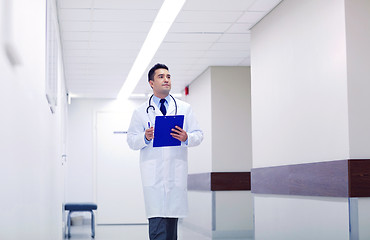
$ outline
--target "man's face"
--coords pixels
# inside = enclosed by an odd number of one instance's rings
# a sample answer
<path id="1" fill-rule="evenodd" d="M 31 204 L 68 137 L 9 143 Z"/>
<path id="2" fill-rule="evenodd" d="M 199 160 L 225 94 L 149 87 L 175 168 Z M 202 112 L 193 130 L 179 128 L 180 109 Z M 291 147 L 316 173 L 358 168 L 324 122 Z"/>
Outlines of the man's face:
<path id="1" fill-rule="evenodd" d="M 159 95 L 165 97 L 168 95 L 171 89 L 171 76 L 167 69 L 157 69 L 154 74 L 154 75 L 153 79 L 149 81 L 150 85 L 152 88 L 155 95 Z"/>

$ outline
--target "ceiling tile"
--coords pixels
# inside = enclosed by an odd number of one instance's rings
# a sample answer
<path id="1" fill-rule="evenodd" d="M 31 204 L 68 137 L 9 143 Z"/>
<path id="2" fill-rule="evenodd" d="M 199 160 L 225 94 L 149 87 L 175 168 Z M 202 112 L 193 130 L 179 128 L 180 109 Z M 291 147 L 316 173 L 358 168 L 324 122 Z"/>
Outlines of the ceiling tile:
<path id="1" fill-rule="evenodd" d="M 87 32 L 91 31 L 91 23 L 87 21 L 63 21 L 61 29 L 62 29 L 62 31 L 82 32 Z"/>
<path id="2" fill-rule="evenodd" d="M 164 40 L 166 42 L 192 42 L 196 43 L 203 42 L 214 42 L 219 39 L 222 35 L 221 33 L 214 33 L 216 34 L 208 33 L 175 33 L 171 32 L 170 34 L 169 32 Z"/>
<path id="3" fill-rule="evenodd" d="M 271 10 L 283 0 L 256 0 L 252 6 L 247 10 L 250 11 L 254 11 L 269 12 Z"/>
<path id="4" fill-rule="evenodd" d="M 250 46 L 246 43 L 216 43 L 212 45 L 209 50 L 212 51 L 227 51 L 232 50 L 239 51 L 237 50 L 244 51 L 248 51 L 250 50 Z"/>
<path id="5" fill-rule="evenodd" d="M 59 7 L 62 8 L 91 8 L 93 0 L 77 0 L 79 1 L 73 0 L 59 0 L 61 1 L 57 1 Z"/>
<path id="6" fill-rule="evenodd" d="M 130 42 L 123 44 L 119 41 L 111 40 L 113 41 L 107 42 L 90 42 L 89 46 L 90 46 L 91 49 L 100 49 L 104 50 L 105 49 L 110 50 L 114 50 L 114 49 L 119 51 L 124 50 L 122 51 L 128 50 L 138 52 L 140 51 L 141 47 L 142 44 L 139 42 Z"/>
<path id="7" fill-rule="evenodd" d="M 225 1 L 225 0 L 220 1 L 220 0 L 216 1 L 212 0 L 187 0 L 183 8 L 183 10 L 194 10 L 217 11 L 221 10 L 228 11 L 236 11 L 245 10 L 256 0 L 229 0 Z"/>
<path id="8" fill-rule="evenodd" d="M 250 42 L 250 34 L 244 33 L 240 34 L 236 33 L 232 34 L 225 33 L 219 38 L 217 42 L 222 43 L 222 42 L 235 43 L 242 43 L 249 44 Z"/>
<path id="9" fill-rule="evenodd" d="M 202 58 L 228 58 L 232 57 L 239 58 L 244 58 L 250 54 L 249 51 L 238 51 L 230 50 L 227 50 L 223 51 L 210 51 L 206 52 Z"/>
<path id="10" fill-rule="evenodd" d="M 134 24 L 133 24 L 129 22 L 93 22 L 92 25 L 92 31 L 109 32 L 123 32 L 128 33 L 143 32 L 147 32 L 150 30 L 152 23 L 150 22 L 138 22 Z"/>
<path id="11" fill-rule="evenodd" d="M 194 24 L 190 23 L 179 23 L 175 22 L 172 26 L 170 30 L 173 32 L 198 33 L 222 33 L 226 31 L 230 25 L 231 24 L 225 23 L 198 23 Z"/>
<path id="12" fill-rule="evenodd" d="M 90 41 L 64 41 L 63 46 L 64 49 L 67 50 L 85 49 L 89 49 Z"/>
<path id="13" fill-rule="evenodd" d="M 232 58 L 224 57 L 222 58 L 209 58 L 199 59 L 198 63 L 201 64 L 203 64 L 209 66 L 238 66 L 238 64 L 245 58 L 241 57 L 236 57 Z"/>
<path id="14" fill-rule="evenodd" d="M 129 32 L 131 33 L 125 32 L 91 32 L 91 40 L 94 41 L 106 41 L 104 42 L 111 41 L 116 41 L 122 43 L 120 44 L 124 44 L 127 42 L 137 42 L 142 43 L 144 42 L 147 35 L 147 33 L 145 32 Z"/>
<path id="15" fill-rule="evenodd" d="M 234 24 L 225 32 L 230 33 L 249 33 L 250 29 L 254 24 L 255 23 L 238 23 Z"/>
<path id="16" fill-rule="evenodd" d="M 119 58 L 123 56 L 128 57 L 136 57 L 136 56 L 138 52 L 134 50 L 135 51 L 119 51 L 115 49 L 111 50 L 111 49 L 100 50 L 96 49 L 85 49 L 87 50 L 81 49 L 71 50 L 65 49 L 64 52 L 65 56 L 76 57 L 95 57 L 93 56 L 100 57 L 115 57 Z"/>
<path id="17" fill-rule="evenodd" d="M 211 47 L 212 43 L 188 43 L 178 42 L 163 42 L 161 46 L 161 48 L 163 48 L 167 50 L 177 50 L 182 52 L 182 51 L 186 50 L 201 51 L 205 49 L 206 50 Z"/>
<path id="18" fill-rule="evenodd" d="M 82 49 L 75 49 L 71 50 L 67 49 L 64 49 L 63 54 L 64 52 L 64 56 L 69 57 L 81 57 L 85 56 L 86 57 L 91 56 L 90 54 L 90 50 Z"/>
<path id="19" fill-rule="evenodd" d="M 182 11 L 178 16 L 176 19 L 176 22 L 183 23 L 189 22 L 194 23 L 234 23 L 241 15 L 242 17 L 243 11 L 238 11 L 240 12 L 234 11 Z"/>
<path id="20" fill-rule="evenodd" d="M 67 63 L 75 64 L 79 63 L 83 63 L 90 64 L 88 63 L 97 64 L 131 64 L 135 61 L 136 55 L 132 55 L 131 57 L 127 56 L 123 57 L 119 55 L 117 56 L 71 56 L 65 55 L 63 60 Z"/>
<path id="21" fill-rule="evenodd" d="M 127 9 L 94 9 L 93 13 L 93 17 L 94 21 L 108 21 L 129 22 L 149 22 L 154 21 L 155 18 L 157 14 L 157 10 L 142 10 L 134 11 Z"/>
<path id="22" fill-rule="evenodd" d="M 261 20 L 265 15 L 265 12 L 253 12 L 247 11 L 249 12 L 245 12 L 238 20 L 238 23 L 252 23 L 254 24 Z"/>
<path id="23" fill-rule="evenodd" d="M 169 56 L 179 58 L 195 58 L 202 57 L 204 54 L 206 50 L 202 51 L 197 51 L 191 50 L 183 51 L 179 54 L 174 53 L 174 51 L 173 50 L 163 49 L 162 45 L 161 48 L 158 50 L 154 59 L 162 58 L 166 56 Z"/>
<path id="24" fill-rule="evenodd" d="M 163 0 L 140 0 L 136 1 L 118 0 L 94 0 L 94 7 L 96 8 L 111 9 L 129 9 L 133 10 L 140 9 L 150 9 L 154 10 L 158 9 L 162 6 Z"/>
<path id="25" fill-rule="evenodd" d="M 250 57 L 247 57 L 243 59 L 239 64 L 241 66 L 250 66 L 251 64 Z"/>
<path id="26" fill-rule="evenodd" d="M 90 35 L 92 35 L 88 32 L 77 32 L 63 31 L 61 34 L 62 43 L 64 46 L 64 41 L 86 41 L 90 40 Z"/>
<path id="27" fill-rule="evenodd" d="M 92 20 L 92 10 L 90 9 L 80 9 L 77 8 L 73 9 L 61 9 L 59 12 L 59 20 L 62 21 L 88 21 Z"/>

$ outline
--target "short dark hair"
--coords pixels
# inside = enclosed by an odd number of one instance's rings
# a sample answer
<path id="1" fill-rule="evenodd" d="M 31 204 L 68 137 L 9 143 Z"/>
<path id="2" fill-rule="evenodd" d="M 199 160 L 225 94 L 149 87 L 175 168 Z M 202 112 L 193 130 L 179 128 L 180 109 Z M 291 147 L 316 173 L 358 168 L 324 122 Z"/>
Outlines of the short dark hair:
<path id="1" fill-rule="evenodd" d="M 154 79 L 154 74 L 157 69 L 164 69 L 169 70 L 169 68 L 164 64 L 156 63 L 158 64 L 156 64 L 149 70 L 148 75 L 148 83 L 149 81 Z"/>

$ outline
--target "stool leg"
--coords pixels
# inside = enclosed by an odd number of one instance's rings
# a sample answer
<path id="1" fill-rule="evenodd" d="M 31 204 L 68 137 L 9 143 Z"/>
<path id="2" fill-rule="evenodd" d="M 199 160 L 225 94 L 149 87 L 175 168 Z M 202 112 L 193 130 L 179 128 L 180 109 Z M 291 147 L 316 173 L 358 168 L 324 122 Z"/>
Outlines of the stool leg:
<path id="1" fill-rule="evenodd" d="M 73 211 L 69 211 L 67 221 L 67 226 L 68 232 L 67 237 L 70 238 L 71 236 L 70 232 L 71 224 L 71 212 Z"/>
<path id="2" fill-rule="evenodd" d="M 94 213 L 92 209 L 91 211 L 91 224 L 92 238 L 96 237 L 95 236 L 95 226 Z"/>

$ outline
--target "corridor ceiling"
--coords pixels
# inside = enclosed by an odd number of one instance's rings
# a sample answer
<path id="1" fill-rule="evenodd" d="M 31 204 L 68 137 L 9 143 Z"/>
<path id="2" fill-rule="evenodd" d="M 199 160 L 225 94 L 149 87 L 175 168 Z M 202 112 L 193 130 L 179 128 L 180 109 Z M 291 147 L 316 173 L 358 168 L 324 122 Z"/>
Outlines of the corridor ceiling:
<path id="1" fill-rule="evenodd" d="M 115 98 L 124 82 L 164 0 L 57 0 L 57 9 L 59 21 L 67 90 L 72 97 L 89 98 Z M 148 94 L 152 92 L 147 81 L 147 73 L 151 66 L 158 62 L 166 64 L 170 69 L 172 77 L 172 93 L 183 93 L 184 88 L 189 84 L 210 66 L 250 66 L 250 28 L 258 22 L 282 0 L 187 0 L 150 64 L 135 89 L 133 94 Z M 233 79 L 224 79 L 229 82 Z"/>

